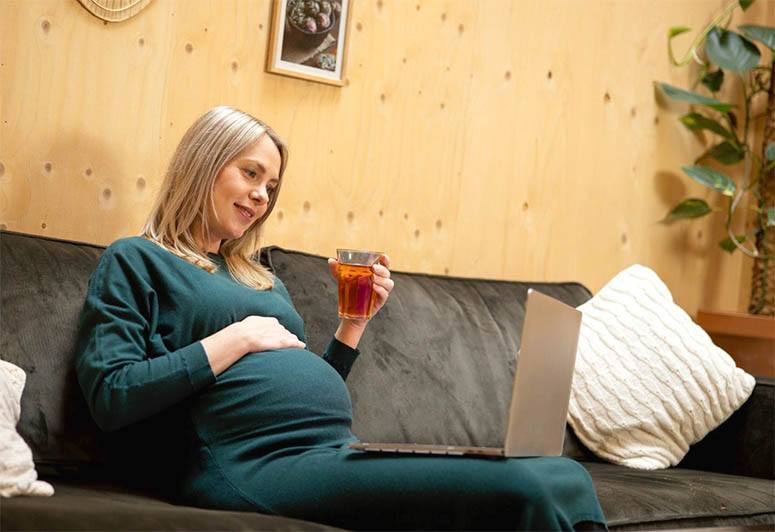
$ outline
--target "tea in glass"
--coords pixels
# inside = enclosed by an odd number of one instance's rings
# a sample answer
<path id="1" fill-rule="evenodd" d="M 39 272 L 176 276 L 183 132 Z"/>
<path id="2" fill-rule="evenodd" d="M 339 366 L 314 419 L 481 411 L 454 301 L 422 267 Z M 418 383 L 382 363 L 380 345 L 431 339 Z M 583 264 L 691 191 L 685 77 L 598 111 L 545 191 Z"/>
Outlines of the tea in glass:
<path id="1" fill-rule="evenodd" d="M 373 272 L 371 268 L 383 254 L 378 252 L 338 249 L 337 258 L 339 265 L 337 270 L 339 299 L 338 304 L 339 317 L 354 319 L 368 319 L 372 316 L 377 297 L 373 287 Z"/>

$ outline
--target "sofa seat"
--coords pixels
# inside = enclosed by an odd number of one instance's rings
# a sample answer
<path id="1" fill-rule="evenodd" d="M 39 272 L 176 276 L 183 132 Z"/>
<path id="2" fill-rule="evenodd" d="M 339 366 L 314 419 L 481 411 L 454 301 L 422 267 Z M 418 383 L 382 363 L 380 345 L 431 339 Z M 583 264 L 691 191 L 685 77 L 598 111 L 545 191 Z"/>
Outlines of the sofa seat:
<path id="1" fill-rule="evenodd" d="M 680 468 L 651 471 L 631 469 L 608 463 L 582 462 L 583 466 L 590 472 L 610 527 L 626 531 L 629 523 L 636 529 L 684 528 L 689 522 L 691 527 L 702 527 L 751 525 L 772 523 L 772 517 L 775 512 L 775 486 L 771 480 Z"/>
<path id="2" fill-rule="evenodd" d="M 334 531 L 339 529 L 312 522 L 248 512 L 218 511 L 177 505 L 122 487 L 118 484 L 94 481 L 86 483 L 45 479 L 54 486 L 55 494 L 51 497 L 17 497 L 0 501 L 0 530 L 7 532 L 14 530 L 231 530 L 299 530 Z"/>
<path id="3" fill-rule="evenodd" d="M 687 469 L 669 469 L 656 472 L 627 469 L 609 463 L 581 462 L 592 476 L 610 527 L 615 530 L 666 529 L 684 528 L 688 523 L 692 527 L 742 526 L 753 527 L 770 524 L 775 508 L 773 504 L 773 484 L 770 480 Z M 56 489 L 53 497 L 20 497 L 2 500 L 0 516 L 0 529 L 4 531 L 21 530 L 333 530 L 339 529 L 304 521 L 255 513 L 218 511 L 175 505 L 114 483 L 94 481 L 86 483 L 49 479 Z"/>

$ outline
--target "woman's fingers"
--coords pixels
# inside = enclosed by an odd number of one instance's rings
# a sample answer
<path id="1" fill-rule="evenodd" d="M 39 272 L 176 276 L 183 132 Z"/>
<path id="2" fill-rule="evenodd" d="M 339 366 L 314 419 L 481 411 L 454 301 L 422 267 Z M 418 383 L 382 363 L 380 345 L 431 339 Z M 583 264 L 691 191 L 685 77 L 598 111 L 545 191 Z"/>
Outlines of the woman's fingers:
<path id="1" fill-rule="evenodd" d="M 288 343 L 288 347 L 292 347 L 305 348 L 306 344 L 297 339 L 295 340 L 290 340 Z"/>
<path id="2" fill-rule="evenodd" d="M 338 263 L 337 259 L 329 258 L 327 262 L 331 273 L 334 278 L 337 278 L 337 273 Z"/>
<path id="3" fill-rule="evenodd" d="M 300 341 L 298 337 L 294 334 L 290 332 L 290 340 L 293 345 L 298 345 L 302 346 L 302 347 L 306 345 L 305 343 Z"/>
<path id="4" fill-rule="evenodd" d="M 306 344 L 300 340 L 297 336 L 283 326 L 276 317 L 267 317 L 255 315 L 249 315 L 240 322 L 247 329 L 250 351 L 260 352 L 274 349 L 291 348 L 306 348 Z"/>
<path id="5" fill-rule="evenodd" d="M 385 288 L 389 292 L 394 286 L 394 281 L 387 277 L 375 277 L 373 282 L 375 286 L 379 286 Z"/>
<path id="6" fill-rule="evenodd" d="M 374 285 L 374 290 L 377 294 L 383 301 L 386 300 L 389 296 L 389 291 L 384 288 L 384 287 L 378 285 Z"/>
<path id="7" fill-rule="evenodd" d="M 385 278 L 390 278 L 391 273 L 390 273 L 389 269 L 379 264 L 375 264 L 372 268 L 372 269 L 376 276 L 377 276 Z"/>
<path id="8" fill-rule="evenodd" d="M 300 341 L 296 335 L 290 334 L 286 334 L 279 338 L 278 337 L 278 341 L 279 347 L 286 347 L 291 348 L 296 347 L 303 348 L 307 345 L 305 343 Z"/>
<path id="9" fill-rule="evenodd" d="M 394 286 L 394 281 L 390 277 L 390 273 L 388 269 L 380 265 L 375 265 L 374 268 L 375 275 L 373 279 L 373 289 L 377 296 L 378 297 L 377 308 L 381 308 L 389 297 L 390 293 Z"/>

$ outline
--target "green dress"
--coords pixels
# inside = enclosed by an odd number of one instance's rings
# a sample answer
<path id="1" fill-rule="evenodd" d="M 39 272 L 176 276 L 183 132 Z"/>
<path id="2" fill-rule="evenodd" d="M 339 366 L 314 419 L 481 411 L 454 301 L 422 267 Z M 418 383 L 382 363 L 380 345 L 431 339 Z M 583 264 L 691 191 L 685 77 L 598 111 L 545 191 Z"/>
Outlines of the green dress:
<path id="1" fill-rule="evenodd" d="M 185 462 L 177 488 L 180 502 L 202 507 L 276 514 L 355 529 L 570 529 L 581 520 L 606 524 L 590 476 L 578 462 L 562 457 L 506 459 L 409 455 L 368 455 L 346 447 L 358 439 L 351 433 L 352 407 L 345 379 L 359 352 L 333 339 L 322 357 L 304 349 L 285 349 L 247 354 L 216 378 L 212 372 L 200 340 L 249 315 L 275 316 L 283 326 L 304 340 L 303 322 L 279 278 L 271 290 L 257 292 L 233 280 L 219 255 L 209 254 L 222 267 L 213 275 L 185 261 L 142 237 L 120 239 L 107 248 L 93 273 L 81 317 L 76 365 L 79 382 L 96 423 L 105 431 L 117 430 L 176 406 L 187 426 Z"/>

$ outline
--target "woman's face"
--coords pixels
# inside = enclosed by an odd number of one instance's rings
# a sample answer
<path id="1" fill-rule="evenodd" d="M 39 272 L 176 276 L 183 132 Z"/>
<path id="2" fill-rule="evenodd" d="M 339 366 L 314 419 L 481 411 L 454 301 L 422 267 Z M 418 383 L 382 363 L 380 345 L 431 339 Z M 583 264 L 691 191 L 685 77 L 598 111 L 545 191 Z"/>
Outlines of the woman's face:
<path id="1" fill-rule="evenodd" d="M 208 208 L 208 222 L 210 233 L 206 251 L 218 253 L 222 240 L 232 240 L 241 237 L 247 229 L 263 216 L 267 209 L 271 197 L 279 183 L 279 174 L 281 166 L 281 158 L 279 150 L 268 135 L 264 134 L 257 142 L 245 149 L 225 165 L 216 178 L 213 189 L 213 201 L 217 219 L 212 210 Z"/>

